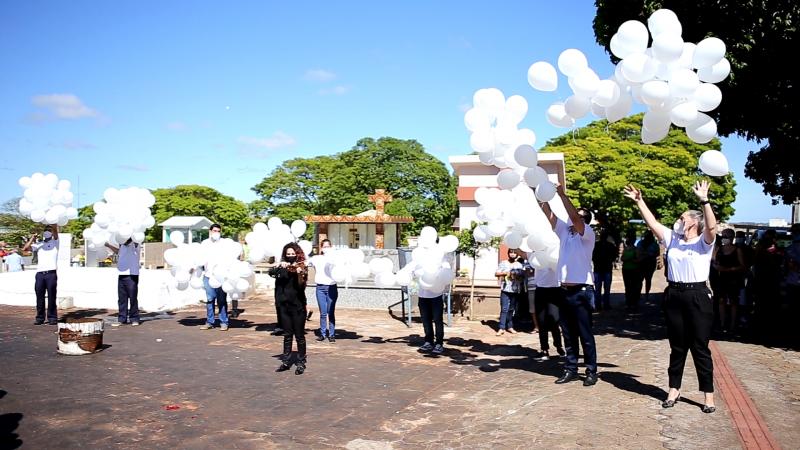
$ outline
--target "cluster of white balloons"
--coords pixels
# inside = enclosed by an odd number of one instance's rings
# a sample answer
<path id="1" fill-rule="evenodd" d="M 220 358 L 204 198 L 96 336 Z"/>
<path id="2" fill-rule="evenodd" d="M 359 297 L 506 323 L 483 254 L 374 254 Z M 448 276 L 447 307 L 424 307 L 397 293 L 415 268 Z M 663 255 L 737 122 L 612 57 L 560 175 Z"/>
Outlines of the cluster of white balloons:
<path id="1" fill-rule="evenodd" d="M 395 274 L 388 272 L 383 272 L 376 277 L 376 283 L 380 286 L 391 286 L 395 284 L 407 287 L 415 283 L 419 288 L 434 291 L 444 291 L 455 277 L 454 254 L 459 244 L 458 238 L 454 235 L 439 236 L 435 228 L 426 225 L 421 231 L 417 247 L 411 252 L 411 260 L 400 270 Z"/>
<path id="2" fill-rule="evenodd" d="M 684 128 L 688 137 L 696 143 L 707 143 L 717 136 L 717 123 L 706 113 L 718 107 L 722 99 L 721 90 L 714 84 L 724 80 L 729 75 L 731 66 L 725 55 L 726 47 L 723 41 L 711 36 L 696 44 L 683 41 L 681 24 L 675 13 L 667 9 L 656 10 L 648 19 L 647 25 L 635 20 L 625 21 L 610 40 L 610 49 L 620 60 L 612 76 L 603 80 L 589 66 L 585 55 L 577 49 L 567 49 L 559 55 L 557 66 L 566 77 L 573 93 L 566 101 L 552 103 L 545 114 L 549 122 L 556 127 L 572 127 L 576 120 L 592 112 L 595 116 L 615 122 L 628 115 L 635 100 L 646 107 L 641 133 L 642 142 L 649 144 L 662 140 L 668 133 L 671 125 Z M 542 91 L 554 91 L 559 83 L 555 68 L 544 60 L 531 65 L 528 71 L 528 81 L 533 88 Z M 713 156 L 715 161 L 725 158 L 721 153 Z"/>
<path id="3" fill-rule="evenodd" d="M 368 265 L 365 261 L 365 255 L 363 251 L 358 249 L 344 248 L 327 250 L 326 256 L 330 258 L 331 270 L 331 278 L 338 283 L 343 284 L 347 287 L 356 280 L 369 278 L 372 273 L 376 274 L 375 282 L 378 276 L 388 264 L 388 273 L 392 273 L 393 265 L 392 261 L 387 258 L 373 258 Z M 322 270 L 322 268 L 316 268 L 316 270 Z"/>
<path id="4" fill-rule="evenodd" d="M 240 298 L 251 288 L 248 279 L 253 273 L 253 268 L 248 262 L 239 260 L 243 249 L 241 244 L 228 238 L 221 238 L 219 242 L 210 245 L 198 243 L 187 244 L 183 233 L 177 230 L 170 233 L 170 241 L 177 247 L 166 250 L 164 254 L 165 261 L 171 266 L 171 275 L 170 286 L 182 291 L 190 287 L 197 289 L 203 289 L 203 276 L 208 277 L 210 288 L 221 288 L 235 300 Z"/>
<path id="5" fill-rule="evenodd" d="M 501 190 L 483 187 L 476 189 L 475 199 L 479 206 L 476 211 L 477 220 L 487 223 L 475 227 L 473 236 L 477 242 L 487 242 L 493 238 L 502 237 L 506 246 L 529 253 L 532 251 L 536 253 L 531 263 L 535 268 L 546 267 L 555 267 L 558 260 L 559 248 L 559 241 L 548 220 L 539 206 L 534 192 L 524 185 L 520 184 L 510 190 Z M 555 194 L 549 194 L 551 198 Z"/>
<path id="6" fill-rule="evenodd" d="M 95 215 L 91 227 L 84 230 L 82 234 L 90 249 L 101 247 L 108 243 L 114 246 L 118 246 L 131 238 L 133 242 L 142 243 L 145 239 L 145 231 L 155 225 L 155 220 L 150 209 L 155 204 L 155 197 L 148 189 L 136 187 L 121 189 L 109 188 L 104 191 L 103 200 L 94 203 L 93 208 Z"/>
<path id="7" fill-rule="evenodd" d="M 311 242 L 307 240 L 296 241 L 306 232 L 307 224 L 301 220 L 294 220 L 291 225 L 285 225 L 280 217 L 273 217 L 268 220 L 266 224 L 261 222 L 255 224 L 252 231 L 247 233 L 245 240 L 249 247 L 249 254 L 248 259 L 254 264 L 262 261 L 268 258 L 273 257 L 280 259 L 282 252 L 284 246 L 291 242 L 297 242 L 307 256 L 311 253 L 312 246 Z"/>
<path id="8" fill-rule="evenodd" d="M 77 218 L 79 212 L 72 205 L 74 194 L 70 191 L 71 183 L 67 180 L 59 180 L 58 176 L 52 173 L 45 175 L 38 172 L 29 177 L 25 176 L 19 178 L 18 183 L 24 190 L 23 196 L 19 202 L 18 208 L 20 213 L 37 223 L 66 225 L 69 220 Z"/>

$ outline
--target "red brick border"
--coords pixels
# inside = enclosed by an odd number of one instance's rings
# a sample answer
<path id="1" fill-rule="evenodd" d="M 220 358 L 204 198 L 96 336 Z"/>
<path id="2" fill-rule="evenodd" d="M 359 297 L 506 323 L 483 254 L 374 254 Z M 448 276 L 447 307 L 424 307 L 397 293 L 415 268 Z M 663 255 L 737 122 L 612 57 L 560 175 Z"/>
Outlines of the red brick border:
<path id="1" fill-rule="evenodd" d="M 779 445 L 769 430 L 767 425 L 761 416 L 752 400 L 746 392 L 716 343 L 712 341 L 709 345 L 714 363 L 714 373 L 715 381 L 722 399 L 726 404 L 730 413 L 740 441 L 744 449 L 780 449 Z"/>

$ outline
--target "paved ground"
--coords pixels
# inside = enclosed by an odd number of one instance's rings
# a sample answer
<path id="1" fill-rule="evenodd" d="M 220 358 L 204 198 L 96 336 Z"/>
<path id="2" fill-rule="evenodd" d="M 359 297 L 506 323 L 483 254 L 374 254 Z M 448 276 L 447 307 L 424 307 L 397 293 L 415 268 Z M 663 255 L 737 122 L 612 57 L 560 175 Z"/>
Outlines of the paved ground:
<path id="1" fill-rule="evenodd" d="M 490 323 L 459 321 L 446 330 L 446 353 L 439 357 L 418 354 L 420 324 L 409 328 L 384 312 L 339 311 L 339 338 L 336 343 L 317 343 L 309 332 L 309 369 L 302 377 L 291 372 L 275 373 L 282 338 L 269 335 L 274 318 L 267 300 L 253 300 L 239 305 L 245 310 L 228 332 L 198 330 L 205 312 L 198 308 L 149 318 L 141 327 L 106 328 L 104 339 L 108 347 L 96 354 L 78 357 L 57 355 L 54 327 L 33 327 L 31 308 L 3 307 L 0 311 L 0 448 L 232 448 L 239 449 L 328 447 L 358 449 L 400 448 L 582 448 L 742 448 L 729 407 L 718 397 L 718 412 L 708 415 L 700 412 L 701 399 L 691 361 L 687 362 L 683 393 L 687 400 L 666 411 L 659 406 L 665 394 L 668 347 L 657 305 L 644 303 L 640 314 L 626 315 L 621 308 L 622 296 L 614 295 L 615 310 L 595 315 L 601 382 L 592 387 L 552 384 L 560 373 L 560 361 L 534 362 L 539 339 L 530 333 L 495 337 Z M 797 448 L 800 438 L 800 359 L 798 351 L 725 341 L 717 344 L 777 441 L 783 448 Z M 61 316 L 95 316 L 113 320 L 113 312 L 76 310 Z"/>

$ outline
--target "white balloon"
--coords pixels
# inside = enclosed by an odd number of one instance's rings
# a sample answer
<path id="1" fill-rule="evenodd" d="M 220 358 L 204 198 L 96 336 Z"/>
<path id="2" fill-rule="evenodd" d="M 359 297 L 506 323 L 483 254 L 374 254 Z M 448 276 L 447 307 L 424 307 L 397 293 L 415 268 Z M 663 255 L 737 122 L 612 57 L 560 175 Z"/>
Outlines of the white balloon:
<path id="1" fill-rule="evenodd" d="M 448 235 L 440 238 L 439 242 L 443 251 L 446 253 L 455 252 L 459 246 L 459 242 L 458 238 L 454 235 Z"/>
<path id="2" fill-rule="evenodd" d="M 710 67 L 720 62 L 725 55 L 726 47 L 723 41 L 715 37 L 709 37 L 698 43 L 693 55 L 692 64 L 693 68 L 701 69 L 706 67 Z"/>
<path id="3" fill-rule="evenodd" d="M 203 282 L 201 277 L 192 277 L 188 285 L 194 289 L 202 289 L 204 286 Z"/>
<path id="4" fill-rule="evenodd" d="M 626 80 L 633 83 L 642 83 L 651 79 L 654 77 L 657 69 L 656 61 L 643 53 L 632 53 L 621 61 L 621 71 Z"/>
<path id="5" fill-rule="evenodd" d="M 726 176 L 729 172 L 729 166 L 726 157 L 720 152 L 716 150 L 709 150 L 700 155 L 698 166 L 703 172 L 711 176 Z"/>
<path id="6" fill-rule="evenodd" d="M 169 235 L 170 242 L 177 246 L 179 246 L 185 243 L 185 237 L 183 232 L 178 230 L 173 230 Z"/>
<path id="7" fill-rule="evenodd" d="M 40 223 L 44 220 L 46 215 L 46 211 L 41 209 L 36 209 L 32 211 L 31 210 L 30 216 L 31 220 L 35 222 Z"/>
<path id="8" fill-rule="evenodd" d="M 662 63 L 668 64 L 679 60 L 683 52 L 683 40 L 680 35 L 668 32 L 663 32 L 653 39 L 653 56 Z"/>
<path id="9" fill-rule="evenodd" d="M 564 104 L 564 109 L 567 115 L 574 119 L 578 119 L 583 117 L 588 114 L 591 109 L 591 101 L 586 97 L 579 96 L 576 94 L 568 98 Z M 526 167 L 532 167 L 531 165 Z"/>
<path id="10" fill-rule="evenodd" d="M 68 191 L 71 189 L 71 185 L 70 181 L 66 180 L 59 180 L 57 184 L 57 190 L 62 191 Z"/>
<path id="11" fill-rule="evenodd" d="M 718 107 L 722 99 L 722 94 L 720 89 L 716 85 L 708 83 L 701 83 L 695 91 L 692 100 L 697 106 L 698 111 L 708 112 L 713 110 Z"/>
<path id="12" fill-rule="evenodd" d="M 588 67 L 588 62 L 584 54 L 580 50 L 574 49 L 566 49 L 559 56 L 557 64 L 560 71 L 568 77 L 575 76 Z"/>
<path id="13" fill-rule="evenodd" d="M 518 185 L 520 181 L 520 175 L 512 170 L 503 170 L 498 173 L 497 178 L 497 182 L 498 186 L 502 189 L 511 189 Z"/>
<path id="14" fill-rule="evenodd" d="M 670 116 L 671 122 L 677 126 L 682 127 L 686 126 L 697 118 L 698 112 L 696 105 L 692 102 L 682 102 L 673 107 L 670 111 Z"/>
<path id="15" fill-rule="evenodd" d="M 532 146 L 528 145 L 521 145 L 517 147 L 514 153 L 514 160 L 522 166 L 528 168 L 532 168 L 537 166 L 538 162 L 538 154 Z"/>
<path id="16" fill-rule="evenodd" d="M 570 85 L 576 95 L 581 97 L 590 98 L 595 95 L 599 86 L 600 80 L 597 74 L 591 69 L 587 67 L 587 68 L 581 71 L 573 77 L 570 77 L 569 82 Z"/>
<path id="17" fill-rule="evenodd" d="M 290 229 L 292 234 L 295 238 L 299 238 L 306 232 L 307 226 L 305 222 L 301 220 L 296 220 L 292 222 Z"/>
<path id="18" fill-rule="evenodd" d="M 547 107 L 546 116 L 548 122 L 557 127 L 568 128 L 574 126 L 574 119 L 566 113 L 564 104 L 560 102 L 556 102 Z"/>
<path id="19" fill-rule="evenodd" d="M 702 144 L 709 142 L 717 135 L 717 126 L 715 121 L 707 115 L 703 113 L 698 113 L 698 117 L 696 119 L 686 126 L 686 132 L 688 137 L 694 142 Z"/>
<path id="20" fill-rule="evenodd" d="M 25 176 L 18 178 L 18 183 L 20 187 L 24 188 L 28 188 L 32 186 L 32 181 L 31 177 Z"/>
<path id="21" fill-rule="evenodd" d="M 668 82 L 657 80 L 652 80 L 644 83 L 641 88 L 641 97 L 644 104 L 651 106 L 656 106 L 661 104 L 668 100 L 670 96 L 670 88 Z"/>
<path id="22" fill-rule="evenodd" d="M 254 232 L 263 233 L 268 231 L 268 227 L 265 223 L 261 222 L 256 222 L 258 223 L 254 224 L 253 229 Z"/>
<path id="23" fill-rule="evenodd" d="M 630 42 L 625 41 L 617 32 L 611 38 L 609 46 L 611 51 L 613 55 L 619 57 L 617 58 L 623 59 L 630 55 L 630 54 L 637 53 L 638 49 L 630 44 Z"/>
<path id="24" fill-rule="evenodd" d="M 476 92 L 473 97 L 473 103 L 474 107 L 482 109 L 488 112 L 491 118 L 496 118 L 502 113 L 505 107 L 505 96 L 498 88 L 488 88 L 486 89 L 481 89 Z"/>
<path id="25" fill-rule="evenodd" d="M 491 125 L 491 118 L 488 112 L 480 108 L 473 107 L 465 113 L 464 121 L 467 129 L 472 132 L 483 129 L 488 129 Z"/>
<path id="26" fill-rule="evenodd" d="M 499 237 L 503 235 L 507 231 L 508 227 L 503 221 L 499 220 L 493 220 L 488 223 L 487 228 L 488 235 L 492 237 Z"/>
<path id="27" fill-rule="evenodd" d="M 613 105 L 605 109 L 607 119 L 609 123 L 615 122 L 627 116 L 630 112 L 632 108 L 633 102 L 631 95 L 625 93 L 620 95 L 619 100 Z"/>
<path id="28" fill-rule="evenodd" d="M 621 91 L 619 85 L 613 80 L 608 79 L 606 80 L 601 80 L 598 84 L 597 90 L 592 98 L 592 102 L 600 106 L 605 107 L 611 106 L 617 102 L 620 96 Z"/>
<path id="29" fill-rule="evenodd" d="M 651 14 L 647 22 L 650 33 L 654 38 L 663 33 L 669 33 L 681 36 L 682 32 L 682 26 L 676 14 L 672 11 L 668 9 L 659 9 Z"/>
<path id="30" fill-rule="evenodd" d="M 305 254 L 308 255 L 310 254 L 313 246 L 311 242 L 308 240 L 299 240 L 298 244 Z"/>
<path id="31" fill-rule="evenodd" d="M 235 290 L 239 292 L 245 292 L 250 288 L 250 284 L 248 280 L 240 278 L 240 279 L 236 280 L 235 285 Z"/>
<path id="32" fill-rule="evenodd" d="M 661 140 L 666 137 L 670 128 L 664 129 L 651 130 L 643 127 L 641 131 L 641 138 L 643 143 L 648 144 L 652 144 Z"/>
<path id="33" fill-rule="evenodd" d="M 487 242 L 491 239 L 488 233 L 488 228 L 484 225 L 476 227 L 473 231 L 473 236 L 476 242 L 482 243 Z"/>
<path id="34" fill-rule="evenodd" d="M 133 242 L 141 244 L 145 239 L 145 234 L 142 232 L 135 232 L 130 238 L 134 241 Z"/>
<path id="35" fill-rule="evenodd" d="M 621 44 L 626 48 L 632 49 L 635 52 L 644 52 L 647 48 L 649 38 L 649 34 L 646 26 L 641 22 L 634 20 L 628 20 L 620 25 L 616 34 L 617 34 Z"/>
<path id="36" fill-rule="evenodd" d="M 643 121 L 643 127 L 651 131 L 662 131 L 666 130 L 668 131 L 671 124 L 670 116 L 668 112 L 662 111 L 649 111 L 644 114 Z"/>
<path id="37" fill-rule="evenodd" d="M 505 107 L 505 111 L 510 118 L 517 124 L 523 120 L 527 113 L 528 109 L 528 104 L 524 97 L 517 95 L 512 95 L 506 100 Z"/>
<path id="38" fill-rule="evenodd" d="M 475 200 L 478 204 L 483 205 L 487 203 L 490 197 L 490 189 L 486 187 L 480 187 L 475 190 L 474 196 Z"/>
<path id="39" fill-rule="evenodd" d="M 506 246 L 513 249 L 517 249 L 522 244 L 523 236 L 519 232 L 513 231 L 509 231 L 511 232 L 506 233 L 504 237 L 504 242 Z"/>
<path id="40" fill-rule="evenodd" d="M 731 68 L 730 63 L 725 57 L 717 63 L 709 67 L 705 67 L 698 70 L 698 76 L 700 80 L 709 83 L 717 83 L 724 80 L 729 75 Z"/>
<path id="41" fill-rule="evenodd" d="M 534 148 L 536 141 L 536 136 L 533 130 L 525 128 L 517 130 L 515 142 L 516 146 L 523 145 L 528 145 Z"/>
<path id="42" fill-rule="evenodd" d="M 525 171 L 523 177 L 526 184 L 530 187 L 535 187 L 544 182 L 547 181 L 547 174 L 545 170 L 538 166 L 529 169 Z"/>
<path id="43" fill-rule="evenodd" d="M 57 175 L 56 175 L 52 173 L 48 173 L 44 178 L 44 182 L 43 180 L 44 185 L 50 188 L 51 189 L 56 189 L 59 180 Z"/>
<path id="44" fill-rule="evenodd" d="M 672 77 L 669 82 L 670 95 L 675 98 L 691 98 L 695 91 L 699 86 L 699 80 L 697 75 L 692 69 L 677 69 L 672 71 Z"/>
<path id="45" fill-rule="evenodd" d="M 273 231 L 281 229 L 281 228 L 283 224 L 282 220 L 278 217 L 271 217 L 268 221 L 267 223 L 269 230 Z"/>
<path id="46" fill-rule="evenodd" d="M 558 81 L 557 73 L 554 67 L 549 63 L 542 61 L 538 61 L 531 65 L 528 70 L 527 77 L 529 83 L 534 89 L 547 92 L 554 91 L 557 89 Z"/>
<path id="47" fill-rule="evenodd" d="M 111 203 L 115 201 L 117 198 L 119 192 L 117 189 L 113 188 L 107 188 L 104 192 L 103 196 L 107 203 Z"/>
<path id="48" fill-rule="evenodd" d="M 541 183 L 536 187 L 535 192 L 537 199 L 542 202 L 548 202 L 555 196 L 556 192 L 556 185 L 549 181 L 544 181 L 546 182 Z"/>

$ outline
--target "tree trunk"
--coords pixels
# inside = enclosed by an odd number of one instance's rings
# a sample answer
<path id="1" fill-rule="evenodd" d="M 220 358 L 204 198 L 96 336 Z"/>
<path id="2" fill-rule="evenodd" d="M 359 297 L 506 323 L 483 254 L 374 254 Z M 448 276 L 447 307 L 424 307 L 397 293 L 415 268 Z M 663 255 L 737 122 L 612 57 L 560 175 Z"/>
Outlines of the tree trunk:
<path id="1" fill-rule="evenodd" d="M 473 297 L 474 299 L 475 276 L 476 262 L 477 254 L 476 257 L 473 257 L 473 265 L 471 275 L 471 285 L 469 301 L 469 320 L 474 320 Z"/>

